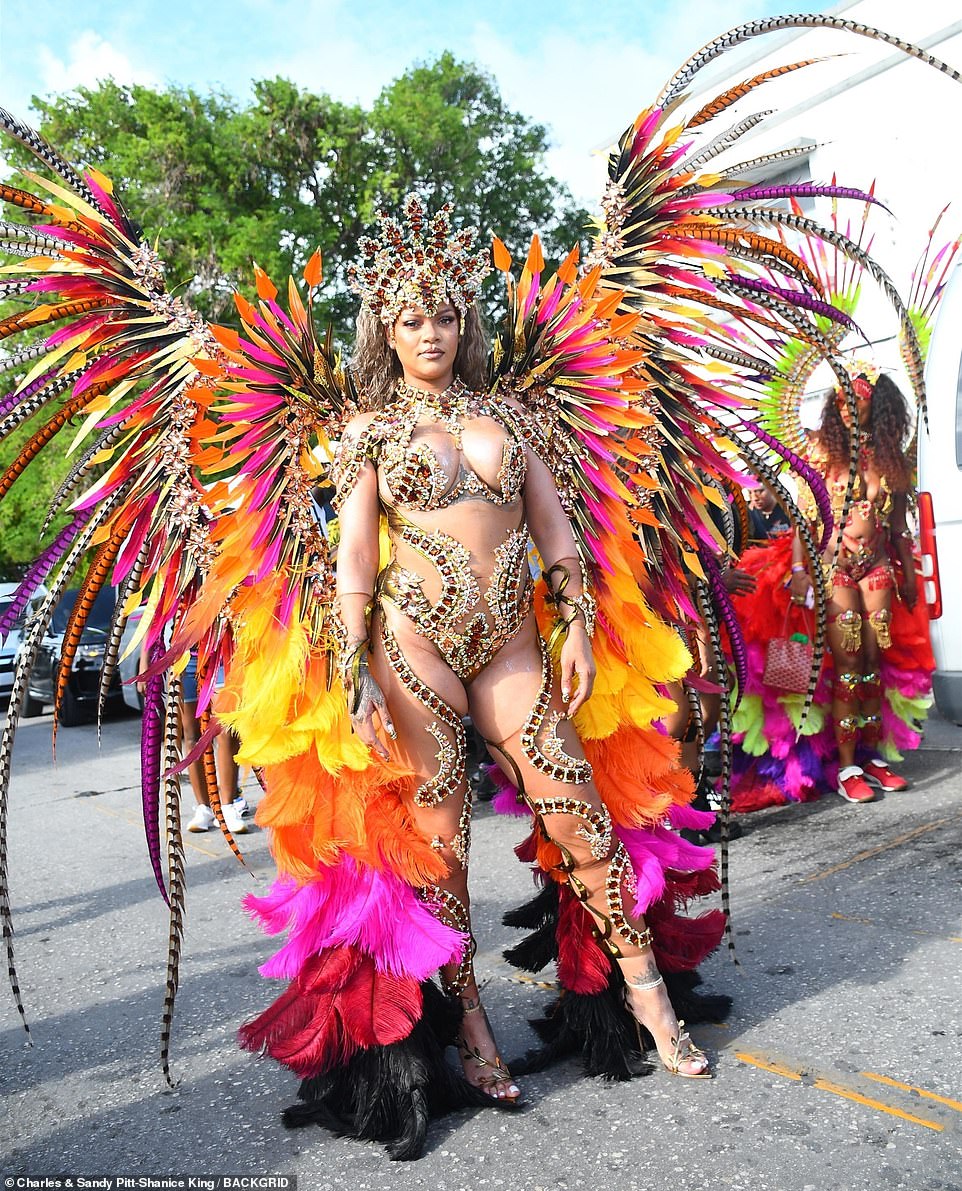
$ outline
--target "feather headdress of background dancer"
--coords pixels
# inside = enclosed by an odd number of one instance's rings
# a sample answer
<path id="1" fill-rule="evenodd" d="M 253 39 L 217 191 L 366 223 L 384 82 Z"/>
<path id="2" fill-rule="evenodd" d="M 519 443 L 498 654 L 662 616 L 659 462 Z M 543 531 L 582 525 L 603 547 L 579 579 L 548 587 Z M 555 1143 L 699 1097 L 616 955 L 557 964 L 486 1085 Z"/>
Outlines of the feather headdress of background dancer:
<path id="1" fill-rule="evenodd" d="M 494 1102 L 444 1065 L 443 1046 L 458 1037 L 460 1009 L 432 980 L 439 968 L 471 966 L 469 923 L 444 893 L 445 865 L 411 815 L 420 776 L 352 735 L 349 701 L 364 673 L 364 653 L 346 653 L 334 609 L 338 563 L 329 533 L 311 514 L 310 492 L 330 475 L 337 445 L 365 413 L 365 396 L 310 316 L 321 263 L 315 256 L 286 298 L 258 271 L 254 304 L 237 295 L 241 332 L 207 325 L 165 287 L 163 266 L 102 173 L 78 170 L 6 111 L 3 131 L 34 151 L 46 170 L 0 194 L 16 218 L 0 226 L 0 249 L 22 259 L 3 267 L 3 296 L 19 308 L 2 322 L 4 337 L 49 327 L 47 338 L 5 359 L 4 434 L 36 413 L 48 416 L 0 481 L 1 496 L 76 418 L 88 444 L 53 504 L 71 503 L 72 519 L 29 568 L 2 628 L 8 628 L 42 582 L 50 589 L 21 651 L 0 752 L 0 829 L 5 832 L 10 750 L 30 668 L 53 607 L 93 549 L 67 633 L 58 684 L 58 704 L 86 614 L 99 588 L 109 580 L 121 591 L 106 653 L 105 691 L 127 614 L 140 604 L 148 660 L 143 752 L 143 800 L 150 863 L 171 915 L 162 1047 L 165 1071 L 185 909 L 176 744 L 178 674 L 190 648 L 197 651 L 206 750 L 224 724 L 240 736 L 239 761 L 258 767 L 266 788 L 257 819 L 270 832 L 279 877 L 270 895 L 249 902 L 268 930 L 289 936 L 263 974 L 290 982 L 273 1006 L 242 1030 L 243 1045 L 271 1053 L 305 1081 L 288 1124 L 317 1120 L 345 1133 L 384 1140 L 396 1159 L 420 1154 L 429 1117 L 465 1103 Z M 507 309 L 484 385 L 463 400 L 499 414 L 533 467 L 554 475 L 579 557 L 559 572 L 548 559 L 532 597 L 543 640 L 563 649 L 566 622 L 595 620 L 596 687 L 573 721 L 599 796 L 598 810 L 521 805 L 522 789 L 501 799 L 535 819 L 521 854 L 543 885 L 534 903 L 508 916 L 534 932 L 508 956 L 534 969 L 555 962 L 564 994 L 539 1027 L 546 1047 L 530 1063 L 580 1051 L 590 1073 L 626 1079 L 643 1069 L 616 944 L 633 930 L 671 981 L 676 1010 L 690 1017 L 722 1013 L 723 1001 L 693 994 L 694 968 L 720 941 L 725 918 L 716 911 L 685 918 L 679 909 L 718 886 L 708 852 L 681 841 L 674 828 L 704 824 L 687 805 L 692 791 L 656 721 L 671 708 L 660 689 L 690 665 L 678 628 L 701 615 L 720 650 L 720 621 L 731 635 L 740 685 L 743 652 L 715 567 L 726 546 L 709 511 L 720 481 L 736 482 L 746 468 L 777 490 L 783 466 L 805 477 L 827 509 L 824 491 L 799 456 L 753 423 L 759 379 L 775 370 L 771 356 L 746 349 L 745 327 L 767 344 L 804 331 L 833 367 L 854 408 L 854 394 L 819 320 L 845 324 L 797 253 L 764 229 L 782 223 L 805 238 L 831 235 L 782 206 L 794 193 L 870 198 L 830 184 L 759 188 L 705 170 L 725 137 L 711 137 L 712 122 L 771 76 L 754 78 L 683 117 L 687 88 L 703 66 L 744 39 L 795 26 L 840 29 L 882 39 L 959 79 L 957 73 L 916 47 L 839 18 L 808 16 L 755 21 L 719 38 L 690 60 L 626 131 L 612 157 L 597 244 L 581 272 L 574 254 L 548 279 L 536 240 L 519 275 L 497 241 L 493 263 L 505 276 Z M 586 884 L 545 823 L 550 817 L 575 819 L 605 874 L 603 892 Z M 0 905 L 12 988 L 23 1015 L 13 951 L 4 838 L 0 840 Z M 458 728 L 428 689 L 421 702 L 436 709 L 439 761 L 457 754 Z M 819 548 L 785 494 L 810 556 Z M 543 708 L 526 723 L 543 744 Z M 215 674 L 223 664 L 227 684 L 212 703 Z"/>

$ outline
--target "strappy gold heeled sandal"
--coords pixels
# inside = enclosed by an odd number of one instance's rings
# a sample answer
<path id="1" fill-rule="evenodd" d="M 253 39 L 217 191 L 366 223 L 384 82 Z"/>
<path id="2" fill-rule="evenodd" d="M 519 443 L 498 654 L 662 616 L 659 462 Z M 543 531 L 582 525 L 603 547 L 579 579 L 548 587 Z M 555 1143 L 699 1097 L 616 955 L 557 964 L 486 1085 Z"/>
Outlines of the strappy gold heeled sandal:
<path id="1" fill-rule="evenodd" d="M 655 1049 L 664 1068 L 670 1074 L 684 1078 L 703 1079 L 713 1078 L 707 1055 L 693 1043 L 689 1035 L 684 1032 L 684 1020 L 678 1020 L 678 1037 L 670 1037 L 669 1042 L 673 1049 L 670 1058 L 665 1059 L 658 1050 L 656 1042 Z M 642 1035 L 642 1024 L 633 1011 L 630 993 L 631 987 L 643 991 L 650 991 L 665 983 L 660 973 L 657 978 L 645 982 L 625 979 L 625 1007 L 634 1022 L 637 1034 L 640 1053 L 644 1054 L 647 1050 Z M 682 1069 L 682 1063 L 704 1063 L 703 1069 L 698 1071 L 687 1071 Z"/>
<path id="2" fill-rule="evenodd" d="M 456 1041 L 458 1053 L 461 1059 L 471 1061 L 480 1069 L 487 1068 L 489 1073 L 478 1076 L 471 1083 L 495 1100 L 515 1103 L 519 1101 L 522 1093 L 513 1080 L 500 1055 L 496 1051 L 494 1060 L 486 1058 L 477 1047 L 470 1047 L 460 1032 Z M 479 1004 L 463 1009 L 464 1014 L 484 1012 L 483 1004 Z M 509 1084 L 509 1090 L 501 1094 L 495 1090 L 498 1084 Z M 485 1013 L 485 1019 L 490 1033 L 490 1026 Z"/>
<path id="3" fill-rule="evenodd" d="M 684 1078 L 707 1079 L 711 1078 L 712 1074 L 706 1054 L 693 1043 L 689 1035 L 683 1031 L 685 1024 L 683 1020 L 679 1020 L 678 1025 L 679 1032 L 677 1037 L 669 1040 L 673 1046 L 673 1053 L 669 1060 L 661 1059 L 666 1070 L 671 1074 Z M 686 1071 L 681 1069 L 682 1063 L 704 1063 L 704 1068 L 699 1071 Z"/>

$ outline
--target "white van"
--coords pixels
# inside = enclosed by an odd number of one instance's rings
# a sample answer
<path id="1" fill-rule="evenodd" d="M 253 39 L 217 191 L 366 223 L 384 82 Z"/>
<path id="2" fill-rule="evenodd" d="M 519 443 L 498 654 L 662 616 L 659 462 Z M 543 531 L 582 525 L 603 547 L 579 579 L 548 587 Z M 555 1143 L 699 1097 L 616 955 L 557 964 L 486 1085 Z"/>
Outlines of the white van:
<path id="1" fill-rule="evenodd" d="M 918 469 L 924 595 L 929 606 L 931 639 L 936 665 L 933 688 L 936 704 L 943 718 L 962 725 L 962 262 L 953 269 L 939 308 L 926 361 L 925 376 L 928 405 L 929 432 L 919 427 Z M 931 524 L 927 527 L 927 506 Z"/>

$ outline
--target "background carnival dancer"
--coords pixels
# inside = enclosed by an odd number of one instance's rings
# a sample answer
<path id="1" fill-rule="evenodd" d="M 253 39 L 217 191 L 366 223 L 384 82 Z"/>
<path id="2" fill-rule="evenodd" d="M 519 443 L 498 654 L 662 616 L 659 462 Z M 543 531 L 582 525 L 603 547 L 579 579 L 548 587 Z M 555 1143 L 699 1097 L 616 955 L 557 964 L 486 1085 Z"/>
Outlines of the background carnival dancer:
<path id="1" fill-rule="evenodd" d="M 905 441 L 909 424 L 904 401 L 893 381 L 882 375 L 869 382 L 866 363 L 852 365 L 863 427 L 855 486 L 856 499 L 834 534 L 841 537 L 836 560 L 834 539 L 822 558 L 833 588 L 829 605 L 829 648 L 807 717 L 802 715 L 807 696 L 767 686 L 763 678 L 768 641 L 791 634 L 812 638 L 816 621 L 810 606 L 811 572 L 799 559 L 798 540 L 787 534 L 746 553 L 741 563 L 757 577 L 757 592 L 747 598 L 742 624 L 752 675 L 735 721 L 737 744 L 732 799 L 736 811 L 748 811 L 787 801 L 808 800 L 833 787 L 850 802 L 872 801 L 877 790 L 897 792 L 908 784 L 889 767 L 906 750 L 917 746 L 931 691 L 932 658 L 925 604 L 918 600 L 912 534 L 907 528 L 904 512 L 911 497 L 910 461 L 898 444 Z M 840 411 L 836 392 L 829 393 L 823 407 L 823 427 L 813 438 L 811 461 L 825 473 L 835 509 L 842 510 L 849 465 L 847 415 Z"/>
<path id="2" fill-rule="evenodd" d="M 661 973 L 672 976 L 672 997 L 705 1015 L 725 1012 L 726 998 L 697 998 L 695 969 L 723 936 L 724 912 L 683 913 L 718 886 L 710 852 L 681 840 L 677 829 L 705 827 L 673 743 L 654 724 L 675 706 L 660 692 L 691 665 L 677 628 L 703 619 L 715 658 L 721 656 L 720 623 L 739 641 L 716 558 L 730 548 L 713 523 L 714 480 L 760 476 L 783 500 L 811 559 L 819 546 L 776 477 L 782 464 L 808 481 L 823 510 L 828 499 L 818 473 L 753 420 L 760 378 L 798 327 L 837 369 L 826 325 L 850 326 L 809 267 L 771 228 L 816 238 L 831 234 L 784 208 L 790 195 L 872 198 L 833 184 L 754 185 L 748 176 L 769 158 L 720 167 L 717 158 L 754 120 L 720 134 L 718 119 L 783 69 L 757 76 L 705 103 L 687 92 L 701 68 L 740 40 L 799 24 L 850 30 L 888 42 L 958 79 L 958 74 L 917 47 L 835 17 L 795 17 L 751 23 L 696 53 L 626 130 L 612 152 L 598 233 L 583 269 L 576 250 L 551 274 L 535 238 L 520 271 L 497 240 L 492 260 L 504 278 L 506 309 L 481 381 L 473 312 L 486 258 L 443 209 L 429 217 L 414 199 L 402 224 L 385 216 L 355 275 L 384 368 L 350 370 L 311 315 L 322 267 L 315 253 L 284 295 L 257 269 L 255 303 L 237 294 L 237 325 L 210 326 L 166 286 L 164 265 L 99 170 L 79 171 L 15 117 L 0 110 L 0 126 L 44 168 L 0 185 L 0 199 L 22 218 L 0 225 L 3 296 L 15 306 L 0 334 L 30 338 L 3 361 L 16 386 L 2 396 L 2 434 L 36 413 L 42 422 L 0 481 L 2 496 L 68 426 L 91 436 L 52 502 L 54 511 L 73 497 L 69 520 L 29 567 L 0 629 L 14 621 L 42 582 L 49 591 L 22 644 L 0 750 L 0 913 L 12 990 L 26 1024 L 14 956 L 4 836 L 12 741 L 30 669 L 54 607 L 80 564 L 91 556 L 67 633 L 58 682 L 65 683 L 89 606 L 108 578 L 121 592 L 105 651 L 104 684 L 110 683 L 127 613 L 143 604 L 140 632 L 147 650 L 142 788 L 149 863 L 171 913 L 161 1048 L 166 1076 L 186 892 L 176 764 L 180 669 L 196 647 L 203 751 L 226 724 L 266 786 L 257 821 L 269 831 L 279 879 L 248 907 L 284 943 L 261 970 L 287 987 L 241 1035 L 302 1077 L 301 1103 L 284 1118 L 386 1143 L 394 1159 L 420 1154 L 430 1117 L 465 1104 L 504 1104 L 514 1091 L 483 1022 L 433 983 L 439 968 L 455 991 L 473 993 L 469 910 L 461 895 L 469 828 L 458 711 L 469 701 L 514 787 L 501 797 L 534 824 L 518 852 L 534 871 L 540 891 L 508 920 L 531 930 L 509 957 L 534 971 L 555 962 L 563 993 L 539 1026 L 545 1049 L 530 1062 L 578 1052 L 589 1072 L 623 1080 L 641 1072 L 648 1025 L 663 1064 L 680 1075 L 706 1074 L 665 999 Z M 312 492 L 334 474 L 348 545 L 314 515 Z M 724 771 L 732 718 L 725 668 L 718 670 Z M 527 526 L 541 547 L 541 575 L 531 584 L 522 549 Z M 460 1038 L 467 1080 L 446 1063 L 443 1049 Z M 522 724 L 508 720 L 509 698 L 530 707 Z M 745 683 L 744 651 L 733 644 L 738 687 Z M 371 532 L 383 511 L 383 558 Z M 813 569 L 818 607 L 826 587 Z"/>
<path id="3" fill-rule="evenodd" d="M 864 360 L 846 362 L 857 400 L 858 430 L 854 430 L 844 393 L 837 391 L 826 398 L 819 429 L 814 436 L 810 460 L 826 479 L 836 524 L 821 561 L 832 589 L 829 607 L 829 643 L 834 671 L 831 713 L 838 758 L 837 793 L 850 802 L 872 801 L 875 787 L 886 792 L 906 789 L 907 781 L 892 771 L 878 753 L 882 732 L 882 657 L 892 646 L 893 597 L 897 594 L 910 614 L 917 600 L 913 539 L 906 516 L 913 467 L 904 450 L 910 432 L 907 404 L 893 381 Z M 805 605 L 811 590 L 811 580 L 798 537 L 793 543 L 790 591 L 793 604 Z M 858 433 L 857 473 L 847 514 L 846 506 L 852 435 Z"/>
<path id="4" fill-rule="evenodd" d="M 822 403 L 818 431 L 808 431 L 799 414 L 821 358 L 813 344 L 795 336 L 788 344 L 759 411 L 767 430 L 811 462 L 829 482 L 831 507 L 819 511 L 807 497 L 803 501 L 816 534 L 837 517 L 845 523 L 828 544 L 818 571 L 801 560 L 798 536 L 784 535 L 745 554 L 741 564 L 757 577 L 757 591 L 740 602 L 740 621 L 748 662 L 746 687 L 735 717 L 733 807 L 740 812 L 814 797 L 831 788 L 858 802 L 872 800 L 877 789 L 902 785 L 890 766 L 917 745 L 931 696 L 932 657 L 926 607 L 914 597 L 913 539 L 904 520 L 914 497 L 912 415 L 897 385 L 872 362 L 846 357 Z M 936 218 L 909 280 L 898 342 L 915 405 L 924 412 L 921 366 L 942 292 L 959 247 L 959 240 L 938 240 L 945 209 Z M 808 694 L 767 684 L 765 677 L 767 651 L 773 638 L 818 638 L 819 615 L 807 595 L 811 578 L 833 579 L 829 655 Z M 864 259 L 848 258 L 831 242 L 814 252 L 804 244 L 799 249 L 835 304 L 855 318 L 871 272 Z M 873 212 L 866 204 L 857 238 L 869 239 Z M 905 333 L 910 326 L 919 349 L 914 360 Z M 849 342 L 850 332 L 839 326 L 834 334 L 840 346 Z M 850 230 L 834 212 L 833 227 L 838 232 Z M 874 632 L 873 613 L 883 632 Z"/>

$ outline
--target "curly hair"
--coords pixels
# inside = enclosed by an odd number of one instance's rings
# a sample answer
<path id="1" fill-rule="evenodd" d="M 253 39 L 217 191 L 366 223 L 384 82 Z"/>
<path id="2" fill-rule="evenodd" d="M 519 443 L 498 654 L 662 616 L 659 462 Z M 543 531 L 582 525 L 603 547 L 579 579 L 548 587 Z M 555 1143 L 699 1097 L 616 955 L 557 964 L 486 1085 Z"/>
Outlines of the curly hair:
<path id="1" fill-rule="evenodd" d="M 384 326 L 376 316 L 362 308 L 357 320 L 355 344 L 351 362 L 351 369 L 363 408 L 367 410 L 384 409 L 392 400 L 397 382 L 402 379 L 402 371 L 396 352 L 389 346 Z M 488 347 L 487 333 L 477 306 L 472 304 L 467 310 L 461 322 L 458 348 L 454 364 L 454 375 L 473 391 L 483 391 L 486 386 Z"/>
<path id="2" fill-rule="evenodd" d="M 905 454 L 904 445 L 910 425 L 910 417 L 906 401 L 898 387 L 890 377 L 882 373 L 876 381 L 873 390 L 867 425 L 862 428 L 868 432 L 868 443 L 873 453 L 876 467 L 886 478 L 893 491 L 905 491 L 910 483 L 911 465 Z M 842 470 L 847 469 L 850 455 L 850 430 L 843 421 L 838 403 L 838 390 L 832 390 L 827 394 L 823 408 L 821 424 L 815 436 L 816 440 L 826 453 L 830 464 Z"/>

